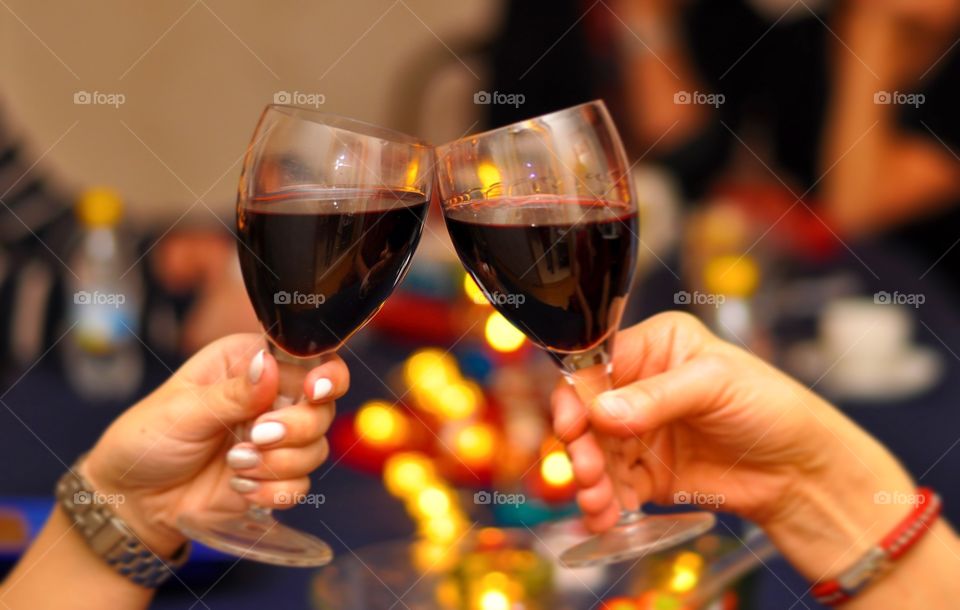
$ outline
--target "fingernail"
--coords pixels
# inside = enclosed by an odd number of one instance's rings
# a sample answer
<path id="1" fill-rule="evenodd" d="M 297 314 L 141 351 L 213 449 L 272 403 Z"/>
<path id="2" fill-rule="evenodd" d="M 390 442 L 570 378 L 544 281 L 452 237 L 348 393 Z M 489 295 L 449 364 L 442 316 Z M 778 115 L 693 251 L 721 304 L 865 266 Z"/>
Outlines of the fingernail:
<path id="1" fill-rule="evenodd" d="M 234 447 L 227 452 L 227 464 L 234 469 L 242 469 L 251 468 L 257 465 L 260 460 L 260 456 L 257 451 L 249 447 Z"/>
<path id="2" fill-rule="evenodd" d="M 251 432 L 251 441 L 258 445 L 263 445 L 273 443 L 282 439 L 285 435 L 285 426 L 279 422 L 264 422 L 255 425 Z"/>
<path id="3" fill-rule="evenodd" d="M 253 492 L 260 488 L 260 484 L 257 482 L 248 478 L 238 477 L 234 477 L 230 479 L 229 486 L 238 493 L 245 494 Z"/>
<path id="4" fill-rule="evenodd" d="M 329 395 L 333 389 L 333 384 L 329 379 L 321 378 L 316 380 L 313 387 L 312 398 L 314 401 L 319 400 Z"/>
<path id="5" fill-rule="evenodd" d="M 251 384 L 257 384 L 263 374 L 264 365 L 265 351 L 261 349 L 254 357 L 249 365 L 248 374 L 248 378 Z"/>
<path id="6" fill-rule="evenodd" d="M 614 395 L 603 395 L 598 400 L 598 404 L 601 410 L 609 417 L 613 419 L 625 419 L 629 417 L 631 413 L 631 408 L 628 402 L 621 397 Z"/>

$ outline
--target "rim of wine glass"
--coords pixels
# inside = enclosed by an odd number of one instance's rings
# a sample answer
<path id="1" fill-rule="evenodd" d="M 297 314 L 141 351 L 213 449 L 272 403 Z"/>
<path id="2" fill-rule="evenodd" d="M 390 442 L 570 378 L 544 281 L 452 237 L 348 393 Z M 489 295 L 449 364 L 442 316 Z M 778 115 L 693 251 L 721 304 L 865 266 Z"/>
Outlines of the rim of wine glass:
<path id="1" fill-rule="evenodd" d="M 555 119 L 563 115 L 572 114 L 585 107 L 594 106 L 601 108 L 608 119 L 610 118 L 609 112 L 603 99 L 599 98 L 544 114 L 531 117 L 502 126 L 462 137 L 435 147 L 439 160 L 447 150 L 468 141 L 484 139 L 529 123 L 533 121 L 543 120 L 548 121 Z"/>
<path id="2" fill-rule="evenodd" d="M 267 110 L 272 110 L 300 120 L 304 120 L 340 130 L 369 137 L 387 142 L 426 148 L 432 147 L 428 142 L 408 134 L 367 122 L 331 113 L 321 112 L 297 106 L 284 104 L 267 104 Z"/>

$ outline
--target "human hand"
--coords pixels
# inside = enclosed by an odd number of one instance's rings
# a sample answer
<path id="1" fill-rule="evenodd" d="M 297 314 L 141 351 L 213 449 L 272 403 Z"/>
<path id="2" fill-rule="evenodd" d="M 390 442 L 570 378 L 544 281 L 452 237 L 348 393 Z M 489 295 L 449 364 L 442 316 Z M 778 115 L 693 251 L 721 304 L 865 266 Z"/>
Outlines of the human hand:
<path id="1" fill-rule="evenodd" d="M 824 557 L 832 558 L 873 542 L 861 534 L 869 528 L 887 532 L 903 515 L 903 507 L 878 506 L 873 497 L 878 490 L 910 494 L 915 492 L 909 477 L 885 449 L 834 408 L 794 380 L 754 356 L 715 337 L 699 321 L 686 314 L 666 312 L 618 334 L 613 362 L 614 391 L 602 394 L 588 411 L 568 385 L 559 386 L 552 397 L 555 433 L 567 444 L 579 490 L 578 499 L 588 528 L 601 532 L 616 523 L 620 512 L 608 468 L 643 501 L 671 505 L 680 491 L 690 494 L 685 500 L 715 499 L 711 508 L 736 513 L 760 524 L 801 570 L 820 578 Z M 598 433 L 620 440 L 624 452 L 621 464 L 607 464 L 598 442 Z"/>
<path id="2" fill-rule="evenodd" d="M 261 335 L 243 334 L 222 338 L 198 352 L 161 386 L 114 421 L 87 456 L 81 470 L 97 492 L 123 498 L 114 509 L 152 550 L 162 555 L 171 553 L 186 540 L 175 526 L 177 516 L 186 512 L 241 513 L 252 503 L 266 507 L 285 508 L 277 502 L 305 493 L 309 487 L 308 474 L 325 460 L 329 450 L 325 435 L 334 415 L 334 399 L 342 395 L 349 385 L 349 372 L 337 356 L 310 371 L 303 382 L 304 395 L 315 399 L 277 410 L 270 410 L 279 390 L 278 362 L 265 350 L 266 344 Z M 244 442 L 235 431 L 250 420 L 254 421 L 253 438 L 261 442 Z M 265 429 L 256 426 L 270 422 Z M 237 477 L 250 483 L 237 483 Z"/>

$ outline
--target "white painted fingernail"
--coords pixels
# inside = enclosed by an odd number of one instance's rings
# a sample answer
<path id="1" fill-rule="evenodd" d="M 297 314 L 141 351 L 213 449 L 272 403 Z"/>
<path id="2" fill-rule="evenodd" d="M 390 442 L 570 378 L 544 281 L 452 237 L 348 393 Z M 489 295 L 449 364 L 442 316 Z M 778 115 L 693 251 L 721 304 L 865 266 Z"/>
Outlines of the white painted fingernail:
<path id="1" fill-rule="evenodd" d="M 249 365 L 248 374 L 248 378 L 251 384 L 256 384 L 260 379 L 262 375 L 264 367 L 265 351 L 261 349 L 254 357 Z"/>
<path id="2" fill-rule="evenodd" d="M 282 423 L 273 421 L 256 424 L 251 431 L 251 440 L 258 445 L 263 445 L 273 443 L 282 439 L 285 435 L 285 427 Z"/>
<path id="3" fill-rule="evenodd" d="M 333 389 L 333 384 L 329 379 L 321 378 L 316 380 L 313 387 L 312 398 L 314 401 L 319 400 L 329 395 Z"/>
<path id="4" fill-rule="evenodd" d="M 245 469 L 254 467 L 259 463 L 260 459 L 259 453 L 255 450 L 249 447 L 241 447 L 233 447 L 227 454 L 227 464 L 234 469 Z"/>
<path id="5" fill-rule="evenodd" d="M 234 477 L 230 479 L 229 486 L 238 493 L 244 494 L 253 492 L 260 488 L 260 484 L 257 482 L 248 478 L 238 477 Z"/>

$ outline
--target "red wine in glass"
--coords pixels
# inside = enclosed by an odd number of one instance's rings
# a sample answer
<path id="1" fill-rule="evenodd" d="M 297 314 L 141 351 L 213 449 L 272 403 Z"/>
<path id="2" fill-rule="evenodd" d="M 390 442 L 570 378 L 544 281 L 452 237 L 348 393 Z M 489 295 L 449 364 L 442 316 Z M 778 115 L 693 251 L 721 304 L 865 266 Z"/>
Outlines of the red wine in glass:
<path id="1" fill-rule="evenodd" d="M 596 100 L 461 138 L 437 147 L 437 184 L 448 229 L 461 261 L 497 310 L 554 358 L 562 374 L 584 405 L 592 405 L 598 396 L 614 387 L 612 360 L 616 331 L 620 322 L 637 259 L 638 207 L 631 179 L 631 167 L 613 121 L 603 102 Z M 675 546 L 707 531 L 716 522 L 712 514 L 700 511 L 663 515 L 644 515 L 633 475 L 644 449 L 640 438 L 623 438 L 595 429 L 591 431 L 604 452 L 606 469 L 621 512 L 618 522 L 605 531 L 581 541 L 561 554 L 560 561 L 571 568 L 617 562 Z"/>
<path id="2" fill-rule="evenodd" d="M 280 371 L 273 409 L 282 409 L 303 401 L 307 373 L 333 358 L 339 348 L 376 313 L 403 278 L 418 243 L 435 179 L 434 148 L 416 137 L 344 117 L 274 103 L 265 108 L 248 146 L 241 171 L 236 211 L 239 258 L 247 292 L 267 337 L 266 346 Z M 276 521 L 269 505 L 248 504 L 245 512 L 187 511 L 177 517 L 178 528 L 189 537 L 234 556 L 279 565 L 309 567 L 327 565 L 333 558 L 333 549 L 317 535 Z M 252 442 L 249 422 L 239 426 L 231 442 Z"/>
<path id="3" fill-rule="evenodd" d="M 247 202 L 239 207 L 238 226 L 241 267 L 248 293 L 262 325 L 275 343 L 292 355 L 306 357 L 329 352 L 337 348 L 376 313 L 403 277 L 419 240 L 427 204 L 422 194 L 382 189 L 365 191 L 324 189 L 307 189 Z"/>
<path id="4" fill-rule="evenodd" d="M 590 350 L 605 340 L 616 328 L 630 284 L 637 253 L 638 218 L 636 212 L 625 205 L 593 199 L 567 198 L 543 195 L 521 198 L 471 201 L 446 207 L 445 218 L 449 233 L 462 262 L 495 307 L 532 340 L 559 359 L 565 354 Z"/>

